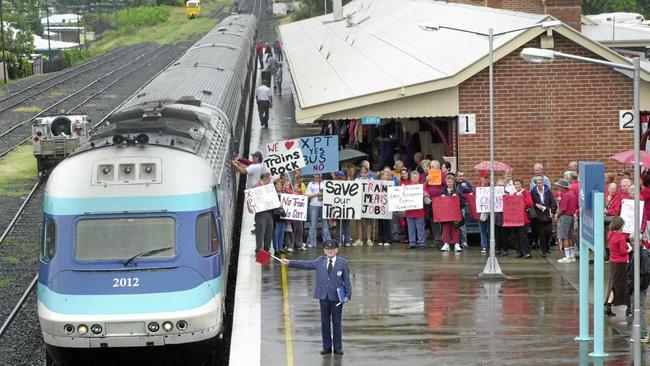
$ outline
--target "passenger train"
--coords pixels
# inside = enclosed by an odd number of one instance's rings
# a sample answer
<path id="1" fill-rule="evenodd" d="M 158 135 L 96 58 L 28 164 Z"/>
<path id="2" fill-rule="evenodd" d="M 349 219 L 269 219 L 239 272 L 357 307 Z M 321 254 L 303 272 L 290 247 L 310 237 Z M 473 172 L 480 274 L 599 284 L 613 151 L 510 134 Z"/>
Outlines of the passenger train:
<path id="1" fill-rule="evenodd" d="M 197 343 L 218 338 L 223 331 L 226 290 L 238 181 L 230 166 L 231 156 L 242 153 L 245 128 L 248 117 L 255 64 L 254 43 L 257 20 L 253 15 L 228 16 L 220 24 L 133 96 L 108 118 L 107 124 L 95 132 L 87 142 L 52 171 L 46 185 L 43 204 L 43 235 L 40 248 L 38 295 L 38 314 L 49 357 L 56 363 L 63 363 L 65 354 L 79 349 L 160 346 Z"/>

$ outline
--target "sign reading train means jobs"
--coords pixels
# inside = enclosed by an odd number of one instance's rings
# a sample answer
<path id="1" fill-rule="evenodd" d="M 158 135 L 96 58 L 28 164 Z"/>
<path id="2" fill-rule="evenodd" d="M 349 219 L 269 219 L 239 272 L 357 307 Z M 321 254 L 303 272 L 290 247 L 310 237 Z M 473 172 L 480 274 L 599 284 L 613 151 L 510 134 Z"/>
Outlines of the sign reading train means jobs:
<path id="1" fill-rule="evenodd" d="M 490 213 L 490 187 L 475 187 L 476 193 L 475 192 L 476 211 L 479 213 Z M 503 212 L 503 197 L 505 193 L 505 187 L 501 186 L 494 187 L 495 203 L 495 207 L 494 212 Z"/>
<path id="2" fill-rule="evenodd" d="M 307 209 L 308 205 L 307 201 L 308 197 L 304 195 L 285 194 L 281 194 L 280 200 L 282 208 L 286 211 L 286 215 L 283 219 L 287 220 L 306 221 L 307 215 Z"/>
<path id="3" fill-rule="evenodd" d="M 280 207 L 280 202 L 277 193 L 273 184 L 267 184 L 265 185 L 245 190 L 245 199 L 249 212 L 256 213 L 266 211 Z"/>
<path id="4" fill-rule="evenodd" d="M 391 187 L 388 188 L 388 201 L 389 211 L 393 212 L 398 211 L 403 211 L 423 208 L 423 184 L 416 184 L 414 185 L 410 185 Z"/>
<path id="5" fill-rule="evenodd" d="M 386 219 L 392 219 L 392 213 L 388 208 L 388 188 L 394 186 L 394 181 L 370 180 L 361 180 L 357 181 L 361 184 L 364 193 L 362 205 L 361 216 L 363 218 Z"/>
<path id="6" fill-rule="evenodd" d="M 285 173 L 305 167 L 305 162 L 302 151 L 298 140 L 285 140 L 287 141 L 273 143 L 267 145 L 267 158 L 263 160 L 266 170 L 273 176 L 279 176 Z"/>
<path id="7" fill-rule="evenodd" d="M 343 181 L 328 181 L 325 181 L 325 187 L 323 195 L 323 218 L 332 219 L 349 219 L 358 220 L 362 218 L 361 212 L 362 206 L 362 202 L 364 193 L 359 182 Z"/>
<path id="8" fill-rule="evenodd" d="M 339 136 L 332 135 L 322 136 L 306 137 L 300 138 L 300 145 L 306 165 L 302 170 L 303 174 L 327 173 L 339 170 L 338 150 Z"/>

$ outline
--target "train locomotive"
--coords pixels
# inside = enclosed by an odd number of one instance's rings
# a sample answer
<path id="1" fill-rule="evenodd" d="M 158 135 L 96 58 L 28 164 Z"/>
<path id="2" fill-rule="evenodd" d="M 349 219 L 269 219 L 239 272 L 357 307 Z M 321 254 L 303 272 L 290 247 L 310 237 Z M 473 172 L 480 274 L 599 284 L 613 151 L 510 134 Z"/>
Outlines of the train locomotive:
<path id="1" fill-rule="evenodd" d="M 254 81 L 254 39 L 257 21 L 254 16 L 241 14 L 228 17 L 128 100 L 73 154 L 61 162 L 51 173 L 46 186 L 43 203 L 43 230 L 40 248 L 38 290 L 38 315 L 48 355 L 56 363 L 64 363 L 61 355 L 81 349 L 185 345 L 219 338 L 223 330 L 224 306 L 238 183 L 230 164 L 232 156 L 243 152 L 242 140 L 250 112 L 250 94 Z"/>

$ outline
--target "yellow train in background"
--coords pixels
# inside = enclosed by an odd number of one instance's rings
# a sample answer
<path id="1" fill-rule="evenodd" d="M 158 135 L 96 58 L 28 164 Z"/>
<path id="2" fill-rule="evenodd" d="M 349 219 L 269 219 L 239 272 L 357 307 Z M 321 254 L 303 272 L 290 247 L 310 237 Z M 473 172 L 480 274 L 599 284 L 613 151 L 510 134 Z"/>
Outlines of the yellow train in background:
<path id="1" fill-rule="evenodd" d="M 200 0 L 188 0 L 186 4 L 186 14 L 189 20 L 190 19 L 195 18 L 201 16 L 201 4 Z"/>

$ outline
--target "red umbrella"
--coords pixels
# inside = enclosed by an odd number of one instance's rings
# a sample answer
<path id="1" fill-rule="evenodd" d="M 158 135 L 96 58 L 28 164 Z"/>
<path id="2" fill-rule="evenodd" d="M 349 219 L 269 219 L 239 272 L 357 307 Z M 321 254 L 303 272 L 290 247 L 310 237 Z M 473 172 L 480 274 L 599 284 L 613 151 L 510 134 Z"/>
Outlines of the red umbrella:
<path id="1" fill-rule="evenodd" d="M 634 150 L 628 150 L 615 154 L 609 158 L 620 162 L 624 164 L 634 164 Z M 644 151 L 640 151 L 640 164 L 645 167 L 650 167 L 650 153 Z"/>
<path id="2" fill-rule="evenodd" d="M 497 171 L 512 171 L 512 167 L 507 164 L 499 161 L 494 160 L 494 170 Z M 490 170 L 490 161 L 483 161 L 473 167 L 475 168 L 473 169 L 480 170 Z"/>

